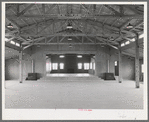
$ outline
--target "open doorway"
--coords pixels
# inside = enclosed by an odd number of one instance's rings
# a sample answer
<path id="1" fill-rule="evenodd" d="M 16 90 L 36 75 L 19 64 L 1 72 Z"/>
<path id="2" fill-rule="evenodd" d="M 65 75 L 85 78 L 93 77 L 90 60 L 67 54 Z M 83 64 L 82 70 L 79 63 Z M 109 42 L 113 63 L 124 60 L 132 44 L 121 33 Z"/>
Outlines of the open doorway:
<path id="1" fill-rule="evenodd" d="M 119 61 L 115 61 L 114 66 L 115 64 L 115 76 L 119 76 Z"/>

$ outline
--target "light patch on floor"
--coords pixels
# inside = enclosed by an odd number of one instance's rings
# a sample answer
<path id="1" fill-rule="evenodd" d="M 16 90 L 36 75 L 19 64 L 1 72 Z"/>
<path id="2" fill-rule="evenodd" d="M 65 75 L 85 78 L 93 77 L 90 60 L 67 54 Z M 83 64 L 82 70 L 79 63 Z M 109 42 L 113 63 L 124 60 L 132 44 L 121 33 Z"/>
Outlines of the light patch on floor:
<path id="1" fill-rule="evenodd" d="M 48 77 L 90 77 L 93 76 L 87 73 L 68 73 L 70 74 L 64 73 L 55 73 L 51 74 L 47 74 Z"/>
<path id="2" fill-rule="evenodd" d="M 124 80 L 123 83 L 119 83 L 116 81 L 103 81 L 97 80 L 93 81 L 89 80 L 70 80 L 72 81 L 66 80 L 47 81 L 41 80 L 43 81 L 24 81 L 23 83 L 19 83 L 19 81 L 6 81 L 5 98 L 5 107 L 11 109 L 9 108 L 32 109 L 30 108 L 37 109 L 143 109 L 143 84 L 140 84 L 140 88 L 139 89 L 135 88 L 135 83 L 134 81 L 130 81 Z"/>

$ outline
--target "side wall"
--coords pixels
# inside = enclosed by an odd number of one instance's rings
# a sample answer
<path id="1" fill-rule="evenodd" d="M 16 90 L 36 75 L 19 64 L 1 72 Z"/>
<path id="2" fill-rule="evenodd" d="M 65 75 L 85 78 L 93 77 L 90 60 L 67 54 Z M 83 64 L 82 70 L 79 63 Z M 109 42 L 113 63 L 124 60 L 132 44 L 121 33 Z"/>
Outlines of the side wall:
<path id="1" fill-rule="evenodd" d="M 9 59 L 5 60 L 5 80 L 18 80 L 19 78 L 19 65 L 18 58 L 14 58 L 16 59 Z"/>
<path id="2" fill-rule="evenodd" d="M 5 60 L 5 80 L 19 80 L 19 69 L 20 71 L 19 66 L 20 66 L 19 63 L 19 58 L 17 57 L 18 58 L 14 58 Z M 26 78 L 28 75 L 28 73 L 31 73 L 31 69 L 32 67 L 31 60 L 27 57 L 29 57 L 28 55 L 24 55 L 23 58 L 23 67 L 22 65 L 23 71 L 23 79 L 27 79 Z"/>
<path id="3" fill-rule="evenodd" d="M 134 80 L 135 78 L 135 62 L 134 58 L 130 58 L 130 56 L 122 55 L 122 77 L 123 79 Z M 115 72 L 115 66 L 114 65 L 115 61 L 116 61 L 120 60 L 118 58 L 118 53 L 116 49 L 110 48 L 109 49 L 109 57 L 110 67 L 109 68 L 110 72 L 116 73 Z"/>

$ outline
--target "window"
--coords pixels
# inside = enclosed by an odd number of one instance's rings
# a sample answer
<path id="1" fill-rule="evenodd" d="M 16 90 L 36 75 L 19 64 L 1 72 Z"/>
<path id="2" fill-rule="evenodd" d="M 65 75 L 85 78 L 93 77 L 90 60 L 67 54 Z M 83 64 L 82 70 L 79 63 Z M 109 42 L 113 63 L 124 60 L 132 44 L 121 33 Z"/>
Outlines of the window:
<path id="1" fill-rule="evenodd" d="M 92 61 L 90 64 L 90 69 L 92 69 Z"/>
<path id="2" fill-rule="evenodd" d="M 78 63 L 78 69 L 82 69 L 82 63 Z"/>
<path id="3" fill-rule="evenodd" d="M 58 56 L 61 58 L 62 58 L 66 57 L 63 55 Z"/>
<path id="4" fill-rule="evenodd" d="M 144 33 L 140 35 L 139 34 L 139 39 L 144 38 Z"/>
<path id="5" fill-rule="evenodd" d="M 131 42 L 127 41 L 126 40 L 125 45 L 127 45 Z"/>
<path id="6" fill-rule="evenodd" d="M 89 63 L 84 63 L 84 69 L 87 70 L 89 69 Z"/>
<path id="7" fill-rule="evenodd" d="M 52 68 L 53 70 L 57 70 L 58 68 L 58 63 L 52 63 Z"/>
<path id="8" fill-rule="evenodd" d="M 15 42 L 14 41 L 10 41 L 11 44 L 15 44 Z"/>
<path id="9" fill-rule="evenodd" d="M 16 46 L 20 46 L 20 44 L 18 43 L 16 43 Z"/>
<path id="10" fill-rule="evenodd" d="M 121 47 L 125 46 L 124 42 L 123 44 L 122 42 Z"/>
<path id="11" fill-rule="evenodd" d="M 76 57 L 81 58 L 82 58 L 82 55 L 79 55 Z"/>
<path id="12" fill-rule="evenodd" d="M 60 63 L 60 69 L 64 69 L 64 63 Z"/>
<path id="13" fill-rule="evenodd" d="M 129 41 L 133 42 L 135 41 L 135 38 L 134 38 Z"/>
<path id="14" fill-rule="evenodd" d="M 117 66 L 117 61 L 115 61 L 115 66 Z"/>

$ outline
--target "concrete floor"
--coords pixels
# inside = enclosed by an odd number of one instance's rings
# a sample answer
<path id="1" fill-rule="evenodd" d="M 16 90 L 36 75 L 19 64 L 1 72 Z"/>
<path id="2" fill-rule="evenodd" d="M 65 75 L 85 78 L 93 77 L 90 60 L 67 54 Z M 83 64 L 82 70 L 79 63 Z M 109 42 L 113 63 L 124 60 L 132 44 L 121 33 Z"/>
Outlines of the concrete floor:
<path id="1" fill-rule="evenodd" d="M 117 81 L 113 81 L 83 80 L 58 80 L 46 81 L 42 80 L 40 81 L 24 81 L 22 84 L 17 81 L 6 81 L 5 98 L 5 107 L 11 109 L 9 108 L 32 109 L 85 109 L 143 109 L 143 84 L 140 84 L 140 88 L 138 89 L 135 88 L 135 82 L 133 81 L 124 80 L 123 83 L 118 83 Z"/>

